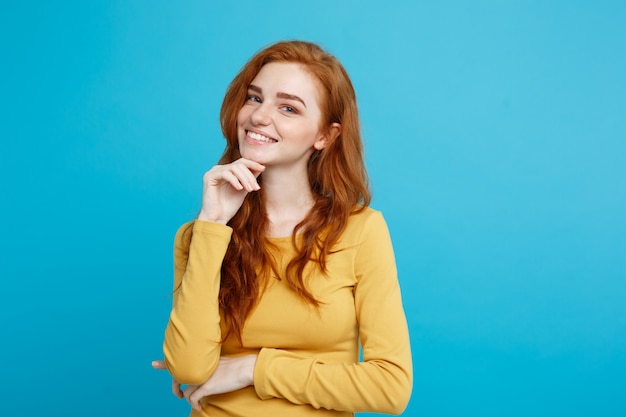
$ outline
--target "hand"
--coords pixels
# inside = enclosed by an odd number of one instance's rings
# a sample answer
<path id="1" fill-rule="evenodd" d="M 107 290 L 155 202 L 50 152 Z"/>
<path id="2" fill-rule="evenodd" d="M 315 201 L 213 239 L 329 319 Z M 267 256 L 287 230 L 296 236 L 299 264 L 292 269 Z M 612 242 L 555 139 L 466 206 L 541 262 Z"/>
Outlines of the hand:
<path id="1" fill-rule="evenodd" d="M 253 380 L 254 368 L 257 359 L 257 355 L 246 355 L 248 356 L 232 357 L 221 356 L 215 371 L 208 381 L 201 385 L 188 385 L 183 392 L 186 399 L 195 410 L 201 411 L 200 400 L 204 397 L 219 394 L 231 392 L 253 385 Z"/>
<path id="2" fill-rule="evenodd" d="M 181 384 L 178 382 L 173 378 L 172 379 L 172 393 L 180 399 L 184 398 L 184 394 L 181 388 Z M 155 369 L 163 370 L 167 370 L 164 361 L 156 360 L 157 361 L 152 361 L 152 367 Z"/>
<path id="3" fill-rule="evenodd" d="M 181 391 L 181 385 L 176 381 L 172 379 L 172 392 L 179 398 L 186 398 L 190 405 L 196 410 L 201 411 L 200 401 L 203 397 L 235 391 L 244 388 L 253 384 L 254 367 L 257 359 L 257 355 L 246 355 L 248 356 L 232 357 L 221 356 L 215 371 L 208 381 L 200 385 L 188 385 L 185 389 Z M 163 361 L 153 361 L 152 366 L 156 369 L 166 369 L 165 365 Z"/>
<path id="4" fill-rule="evenodd" d="M 245 197 L 249 192 L 258 191 L 260 187 L 256 178 L 265 170 L 264 166 L 251 160 L 241 158 L 231 163 L 224 165 L 216 165 L 204 174 L 203 180 L 204 184 L 202 206 L 198 219 L 225 224 L 234 216 L 241 206 Z"/>

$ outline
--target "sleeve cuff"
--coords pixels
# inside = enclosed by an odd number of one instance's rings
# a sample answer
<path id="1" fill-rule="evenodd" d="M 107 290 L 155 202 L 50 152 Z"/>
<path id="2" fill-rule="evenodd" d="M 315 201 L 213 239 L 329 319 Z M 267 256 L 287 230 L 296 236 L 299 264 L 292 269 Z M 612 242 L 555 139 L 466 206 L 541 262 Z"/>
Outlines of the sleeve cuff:
<path id="1" fill-rule="evenodd" d="M 193 227 L 193 232 L 198 233 L 207 234 L 226 239 L 230 240 L 233 231 L 231 227 L 221 224 L 212 222 L 208 222 L 200 220 L 195 220 Z"/>
<path id="2" fill-rule="evenodd" d="M 268 368 L 267 364 L 270 359 L 271 354 L 274 349 L 266 348 L 262 348 L 259 353 L 256 362 L 254 370 L 253 379 L 254 387 L 258 397 L 264 400 L 269 399 L 274 397 L 268 393 L 266 381 L 267 381 L 266 375 L 266 371 Z"/>

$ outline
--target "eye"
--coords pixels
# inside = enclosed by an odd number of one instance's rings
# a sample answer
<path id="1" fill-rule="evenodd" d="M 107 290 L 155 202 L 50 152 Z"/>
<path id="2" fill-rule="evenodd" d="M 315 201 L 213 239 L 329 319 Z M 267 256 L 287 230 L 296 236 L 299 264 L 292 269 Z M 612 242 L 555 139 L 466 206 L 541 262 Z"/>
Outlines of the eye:
<path id="1" fill-rule="evenodd" d="M 262 101 L 260 97 L 253 95 L 247 95 L 246 97 L 246 101 L 256 102 L 257 103 L 261 103 Z"/>
<path id="2" fill-rule="evenodd" d="M 282 108 L 285 112 L 297 114 L 298 112 L 294 107 L 285 105 L 286 106 L 282 106 Z"/>

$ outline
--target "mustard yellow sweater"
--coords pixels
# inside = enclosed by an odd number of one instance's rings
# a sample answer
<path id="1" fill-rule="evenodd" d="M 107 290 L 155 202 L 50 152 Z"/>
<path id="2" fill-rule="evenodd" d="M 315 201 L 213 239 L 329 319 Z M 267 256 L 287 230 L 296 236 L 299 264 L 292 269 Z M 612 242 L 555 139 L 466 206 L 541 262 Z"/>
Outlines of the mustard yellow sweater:
<path id="1" fill-rule="evenodd" d="M 174 378 L 184 384 L 200 384 L 209 379 L 216 367 L 220 355 L 258 354 L 254 375 L 254 385 L 231 393 L 206 397 L 202 400 L 203 412 L 192 411 L 192 416 L 291 416 L 351 416 L 358 411 L 400 414 L 407 405 L 412 387 L 412 364 L 408 331 L 399 288 L 393 250 L 386 223 L 380 213 L 369 208 L 351 217 L 346 229 L 327 261 L 327 275 L 316 270 L 306 286 L 321 303 L 319 310 L 304 302 L 287 286 L 286 281 L 273 276 L 242 331 L 243 348 L 232 338 L 220 344 L 222 331 L 218 301 L 221 264 L 232 234 L 230 227 L 198 220 L 182 226 L 175 237 L 175 289 L 172 312 L 165 334 L 164 355 L 168 369 Z M 271 239 L 279 248 L 276 258 L 282 271 L 294 252 L 290 237 Z M 362 347 L 362 359 L 359 361 L 359 341 Z"/>

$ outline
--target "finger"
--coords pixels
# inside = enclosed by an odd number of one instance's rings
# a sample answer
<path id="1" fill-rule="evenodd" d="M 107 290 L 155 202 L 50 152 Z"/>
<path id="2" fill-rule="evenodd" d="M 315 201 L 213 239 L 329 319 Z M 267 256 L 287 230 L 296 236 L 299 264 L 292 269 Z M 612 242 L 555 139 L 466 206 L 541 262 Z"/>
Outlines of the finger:
<path id="1" fill-rule="evenodd" d="M 231 168 L 230 170 L 226 171 L 223 175 L 223 179 L 229 183 L 235 189 L 240 191 L 248 188 L 245 179 L 241 179 L 246 176 L 245 175 Z"/>
<path id="2" fill-rule="evenodd" d="M 243 158 L 238 159 L 240 160 L 235 161 L 235 163 L 240 163 L 245 165 L 248 169 L 252 171 L 255 177 L 257 177 L 265 170 L 265 166 L 255 161 Z"/>
<path id="3" fill-rule="evenodd" d="M 244 190 L 248 192 L 255 191 L 259 188 L 256 179 L 251 170 L 244 165 L 240 163 L 238 164 L 231 164 L 223 167 L 223 169 L 215 173 L 220 180 L 227 182 L 234 188 L 239 191 Z M 219 180 L 217 181 L 213 180 L 213 184 L 217 184 Z"/>
<path id="4" fill-rule="evenodd" d="M 201 386 L 197 385 L 189 385 L 184 389 L 183 394 L 183 396 L 192 407 L 194 407 L 190 398 L 193 393 Z"/>
<path id="5" fill-rule="evenodd" d="M 205 173 L 204 180 L 205 188 L 207 187 L 221 185 L 219 184 L 225 182 L 227 183 L 237 190 L 243 190 L 243 186 L 237 177 L 233 172 L 227 169 L 222 170 L 213 169 Z"/>
<path id="6" fill-rule="evenodd" d="M 190 393 L 188 400 L 193 409 L 200 411 L 202 410 L 200 403 L 202 396 L 199 389 L 195 390 L 191 395 Z"/>
<path id="7" fill-rule="evenodd" d="M 180 399 L 182 399 L 184 396 L 183 392 L 181 389 L 181 384 L 172 378 L 172 393 Z"/>
<path id="8" fill-rule="evenodd" d="M 261 188 L 260 187 L 257 181 L 257 175 L 246 166 L 242 164 L 233 165 L 232 170 L 233 173 L 248 192 L 257 191 Z"/>
<path id="9" fill-rule="evenodd" d="M 167 369 L 165 365 L 164 361 L 158 360 L 154 360 L 156 361 L 152 361 L 152 367 L 155 369 L 163 370 Z"/>

